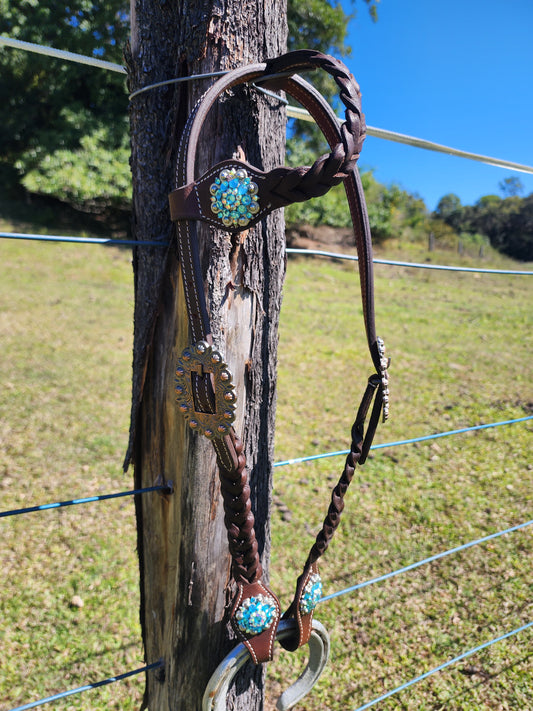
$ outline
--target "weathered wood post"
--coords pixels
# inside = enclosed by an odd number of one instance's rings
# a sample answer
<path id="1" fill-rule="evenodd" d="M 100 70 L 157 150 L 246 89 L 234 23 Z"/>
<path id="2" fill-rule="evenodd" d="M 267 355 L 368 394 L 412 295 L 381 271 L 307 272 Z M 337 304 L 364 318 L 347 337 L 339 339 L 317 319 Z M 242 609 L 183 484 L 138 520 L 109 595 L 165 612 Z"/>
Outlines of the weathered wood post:
<path id="1" fill-rule="evenodd" d="M 131 123 L 134 235 L 139 241 L 160 240 L 171 247 L 138 247 L 134 253 L 135 307 L 132 411 L 130 445 L 125 464 L 134 463 L 135 486 L 149 486 L 169 479 L 174 483 L 173 495 L 147 495 L 137 500 L 138 548 L 140 566 L 141 622 L 147 663 L 164 659 L 164 673 L 147 676 L 144 707 L 156 711 L 199 709 L 205 683 L 230 646 L 224 615 L 229 596 L 229 560 L 215 460 L 210 442 L 189 431 L 176 408 L 174 389 L 175 362 L 188 342 L 188 327 L 167 197 L 172 188 L 175 151 L 182 126 L 195 102 L 212 82 L 211 78 L 156 88 L 138 95 L 131 101 Z M 277 329 L 285 265 L 283 216 L 278 212 L 231 242 L 226 234 L 201 225 L 199 235 L 207 298 L 216 345 L 224 354 L 233 373 L 239 400 L 235 427 L 244 440 L 262 560 L 268 570 L 269 546 L 269 500 L 273 446 Z M 154 3 L 147 0 L 131 0 L 132 39 L 127 58 L 130 91 L 161 81 L 223 70 L 275 56 L 286 50 L 286 9 L 284 0 L 204 0 Z M 245 86 L 213 110 L 197 160 L 200 172 L 222 159 L 238 155 L 266 171 L 284 162 L 284 112 L 280 103 Z M 262 669 L 250 667 L 232 708 L 251 711 L 262 707 Z"/>

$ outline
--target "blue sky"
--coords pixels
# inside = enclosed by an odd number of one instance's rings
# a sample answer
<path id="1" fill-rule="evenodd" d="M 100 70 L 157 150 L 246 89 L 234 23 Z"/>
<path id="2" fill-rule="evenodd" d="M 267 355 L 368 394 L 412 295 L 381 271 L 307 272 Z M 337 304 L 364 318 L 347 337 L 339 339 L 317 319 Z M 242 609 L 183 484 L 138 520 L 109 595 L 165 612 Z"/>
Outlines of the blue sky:
<path id="1" fill-rule="evenodd" d="M 369 125 L 415 136 L 465 150 L 533 166 L 533 0 L 390 0 L 381 0 L 378 8 L 379 22 L 373 23 L 362 0 L 358 0 L 356 18 L 350 22 L 348 30 L 352 54 L 345 61 L 361 86 L 364 112 Z M 524 195 L 533 192 L 533 176 L 367 137 L 360 160 L 362 168 L 373 168 L 377 179 L 387 184 L 393 182 L 421 196 L 429 209 L 434 209 L 442 195 L 455 192 L 464 204 L 472 204 L 485 194 L 501 194 L 498 185 L 505 177 L 518 176 L 524 185 Z M 354 10 L 349 0 L 341 0 L 346 13 Z"/>

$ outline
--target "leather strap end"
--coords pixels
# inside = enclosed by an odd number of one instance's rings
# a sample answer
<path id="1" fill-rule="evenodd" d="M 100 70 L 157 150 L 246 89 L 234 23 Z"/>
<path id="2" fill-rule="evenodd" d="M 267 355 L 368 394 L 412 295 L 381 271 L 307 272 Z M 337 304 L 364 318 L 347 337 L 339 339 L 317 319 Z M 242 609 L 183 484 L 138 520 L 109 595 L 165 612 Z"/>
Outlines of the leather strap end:
<path id="1" fill-rule="evenodd" d="M 201 214 L 199 201 L 196 192 L 196 184 L 193 183 L 176 189 L 169 194 L 169 203 L 171 219 L 174 222 L 178 220 L 201 219 Z"/>
<path id="2" fill-rule="evenodd" d="M 239 583 L 231 614 L 231 624 L 237 635 L 247 648 L 255 665 L 272 660 L 274 651 L 274 644 L 281 613 L 280 605 L 276 596 L 259 580 L 252 583 Z M 263 619 L 268 626 L 254 634 L 254 629 L 260 627 Z"/>
<path id="3" fill-rule="evenodd" d="M 317 561 L 307 567 L 298 579 L 295 596 L 290 606 L 283 616 L 283 619 L 294 618 L 297 623 L 297 634 L 286 639 L 280 640 L 280 644 L 288 651 L 294 651 L 308 642 L 311 636 L 314 610 L 320 596 L 322 587 L 321 584 Z"/>

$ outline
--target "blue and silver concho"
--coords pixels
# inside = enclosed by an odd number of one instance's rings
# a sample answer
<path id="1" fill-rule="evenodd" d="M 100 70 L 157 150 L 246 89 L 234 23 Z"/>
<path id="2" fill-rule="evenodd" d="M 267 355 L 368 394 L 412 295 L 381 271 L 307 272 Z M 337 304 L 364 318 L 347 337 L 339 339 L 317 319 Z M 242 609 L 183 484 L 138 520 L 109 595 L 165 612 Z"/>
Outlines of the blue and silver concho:
<path id="1" fill-rule="evenodd" d="M 258 185 L 251 180 L 245 169 L 230 168 L 221 170 L 214 183 L 210 186 L 212 212 L 221 220 L 225 227 L 245 227 L 260 210 L 258 198 Z"/>
<path id="2" fill-rule="evenodd" d="M 311 613 L 316 606 L 322 595 L 322 582 L 319 574 L 313 572 L 310 576 L 304 588 L 300 603 L 300 612 L 304 615 Z"/>
<path id="3" fill-rule="evenodd" d="M 246 634 L 256 635 L 269 628 L 276 616 L 276 606 L 273 599 L 267 595 L 259 594 L 259 595 L 248 598 L 240 605 L 235 615 L 236 622 L 240 631 Z"/>

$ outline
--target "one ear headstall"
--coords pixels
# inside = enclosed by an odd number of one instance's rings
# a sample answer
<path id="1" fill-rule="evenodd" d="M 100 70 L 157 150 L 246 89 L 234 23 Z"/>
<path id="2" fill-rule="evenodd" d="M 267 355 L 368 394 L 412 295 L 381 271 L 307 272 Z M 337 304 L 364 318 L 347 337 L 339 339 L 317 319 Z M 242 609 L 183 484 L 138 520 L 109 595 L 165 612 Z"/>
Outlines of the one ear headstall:
<path id="1" fill-rule="evenodd" d="M 231 71 L 213 85 L 196 105 L 188 120 L 179 146 L 176 173 L 176 188 L 169 196 L 171 215 L 175 223 L 192 342 L 182 355 L 176 368 L 176 394 L 179 407 L 192 429 L 202 433 L 212 441 L 216 454 L 221 484 L 233 577 L 238 587 L 231 614 L 232 626 L 256 664 L 271 659 L 276 631 L 281 616 L 279 600 L 261 580 L 262 571 L 258 551 L 243 447 L 233 428 L 236 394 L 223 355 L 214 348 L 205 300 L 195 221 L 199 220 L 234 233 L 248 229 L 275 209 L 325 194 L 332 186 L 344 181 L 357 246 L 364 319 L 368 345 L 376 372 L 370 377 L 351 432 L 351 448 L 338 484 L 333 489 L 328 512 L 298 580 L 294 599 L 283 617 L 296 619 L 298 634 L 282 643 L 288 649 L 295 649 L 308 641 L 312 630 L 313 611 L 320 598 L 322 588 L 317 563 L 336 530 L 344 504 L 344 497 L 356 465 L 365 461 L 381 414 L 388 416 L 388 360 L 385 356 L 383 341 L 376 336 L 375 326 L 371 236 L 363 192 L 356 165 L 365 135 L 365 123 L 361 108 L 359 87 L 343 62 L 313 50 L 299 50 L 268 61 Z M 280 167 L 266 173 L 244 162 L 228 159 L 216 165 L 199 178 L 195 177 L 195 157 L 202 126 L 211 107 L 226 90 L 236 85 L 261 79 L 267 87 L 286 91 L 309 111 L 328 141 L 331 152 L 317 159 L 312 167 Z M 295 73 L 318 68 L 327 72 L 335 79 L 345 111 L 345 119 L 341 126 L 330 106 L 312 86 Z M 370 419 L 365 433 L 365 420 L 370 410 Z"/>

